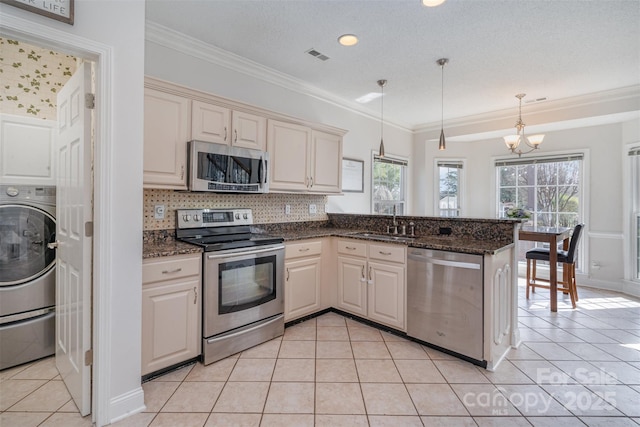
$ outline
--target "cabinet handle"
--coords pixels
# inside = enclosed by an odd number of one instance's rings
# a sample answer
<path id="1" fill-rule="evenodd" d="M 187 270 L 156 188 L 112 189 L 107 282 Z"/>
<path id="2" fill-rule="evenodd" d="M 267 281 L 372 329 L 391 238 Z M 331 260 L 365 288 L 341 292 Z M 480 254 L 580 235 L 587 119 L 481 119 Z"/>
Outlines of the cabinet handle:
<path id="1" fill-rule="evenodd" d="M 195 287 L 193 288 L 194 292 L 194 306 L 197 302 L 198 295 L 197 288 L 198 287 Z"/>
<path id="2" fill-rule="evenodd" d="M 382 255 L 388 256 L 392 254 L 391 252 L 386 252 L 380 251 L 378 252 Z"/>
<path id="3" fill-rule="evenodd" d="M 286 281 L 289 281 L 290 272 L 288 267 L 286 270 Z"/>
<path id="4" fill-rule="evenodd" d="M 310 177 L 310 187 L 313 187 L 313 177 Z"/>
<path id="5" fill-rule="evenodd" d="M 346 246 L 345 249 L 350 250 L 356 250 L 356 247 L 354 247 Z"/>
<path id="6" fill-rule="evenodd" d="M 226 142 L 228 134 L 227 135 L 228 131 L 227 133 L 227 128 L 225 125 L 224 130 L 224 141 Z"/>
<path id="7" fill-rule="evenodd" d="M 308 248 L 301 248 L 300 247 L 299 252 L 305 252 L 310 250 L 310 248 L 306 247 Z"/>
<path id="8" fill-rule="evenodd" d="M 238 138 L 237 133 L 237 129 L 234 129 L 234 131 L 235 137 L 234 142 L 237 142 Z"/>
<path id="9" fill-rule="evenodd" d="M 182 268 L 177 268 L 173 270 L 164 270 L 163 269 L 162 274 L 170 274 L 177 273 L 182 271 Z"/>
<path id="10" fill-rule="evenodd" d="M 181 167 L 181 180 L 184 179 L 185 168 L 183 164 Z"/>
<path id="11" fill-rule="evenodd" d="M 373 267 L 369 266 L 369 284 L 372 284 L 372 268 Z"/>
<path id="12" fill-rule="evenodd" d="M 365 282 L 366 281 L 365 274 L 365 267 L 363 264 L 362 269 L 362 273 L 361 282 Z"/>

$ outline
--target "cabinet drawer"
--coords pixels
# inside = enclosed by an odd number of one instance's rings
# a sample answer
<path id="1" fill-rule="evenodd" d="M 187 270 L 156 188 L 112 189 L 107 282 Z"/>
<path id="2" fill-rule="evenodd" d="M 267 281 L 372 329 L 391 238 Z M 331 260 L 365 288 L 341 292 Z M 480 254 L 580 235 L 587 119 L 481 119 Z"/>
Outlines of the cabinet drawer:
<path id="1" fill-rule="evenodd" d="M 149 260 L 145 260 L 143 264 L 142 279 L 144 284 L 160 281 L 176 279 L 189 276 L 200 275 L 201 271 L 201 255 L 194 256 L 190 255 L 187 256 L 171 257 Z"/>
<path id="2" fill-rule="evenodd" d="M 309 242 L 295 243 L 286 245 L 285 254 L 285 259 L 289 259 L 305 257 L 315 255 L 320 255 L 322 251 L 322 241 L 307 241 Z"/>
<path id="3" fill-rule="evenodd" d="M 406 263 L 406 249 L 404 246 L 396 245 L 389 245 L 369 244 L 369 259 L 400 263 Z"/>
<path id="4" fill-rule="evenodd" d="M 338 253 L 346 255 L 356 256 L 361 257 L 367 257 L 366 247 L 367 243 L 356 240 L 338 240 Z"/>

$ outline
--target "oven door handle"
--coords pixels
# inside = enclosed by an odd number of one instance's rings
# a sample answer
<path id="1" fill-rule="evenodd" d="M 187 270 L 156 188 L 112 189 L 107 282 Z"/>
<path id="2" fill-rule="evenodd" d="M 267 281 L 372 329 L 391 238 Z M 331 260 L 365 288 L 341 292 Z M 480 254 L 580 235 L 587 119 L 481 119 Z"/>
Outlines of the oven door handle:
<path id="1" fill-rule="evenodd" d="M 210 344 L 218 340 L 231 338 L 257 330 L 263 327 L 279 321 L 282 321 L 284 317 L 283 314 L 279 314 L 268 320 L 264 322 L 260 322 L 257 324 L 247 329 L 242 329 L 236 332 L 229 334 L 225 334 L 221 336 L 218 336 L 207 339 L 207 343 Z"/>
<path id="2" fill-rule="evenodd" d="M 240 250 L 241 251 L 228 252 L 217 254 L 208 254 L 206 258 L 210 260 L 213 259 L 228 258 L 232 256 L 245 255 L 252 255 L 257 254 L 274 251 L 283 249 L 286 247 L 283 245 L 279 245 L 279 246 L 253 250 L 248 251 Z"/>

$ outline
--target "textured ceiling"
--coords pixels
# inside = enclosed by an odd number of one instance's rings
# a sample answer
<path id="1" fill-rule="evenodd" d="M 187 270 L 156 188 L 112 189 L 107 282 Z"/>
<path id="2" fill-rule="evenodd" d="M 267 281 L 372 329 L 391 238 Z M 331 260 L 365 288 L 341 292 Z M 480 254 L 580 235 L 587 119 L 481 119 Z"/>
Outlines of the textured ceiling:
<path id="1" fill-rule="evenodd" d="M 554 0 L 448 0 L 437 8 L 422 7 L 420 0 L 355 0 L 255 0 L 146 0 L 146 16 L 148 20 L 253 61 L 338 97 L 348 105 L 369 92 L 380 92 L 376 81 L 382 78 L 389 80 L 385 89 L 384 118 L 410 128 L 439 122 L 441 114 L 441 69 L 436 63 L 437 58 L 448 57 L 450 63 L 444 67 L 444 116 L 445 120 L 512 108 L 517 115 L 516 93 L 527 93 L 525 101 L 540 98 L 556 100 L 640 84 L 640 0 Z M 356 33 L 361 41 L 355 47 L 342 47 L 336 40 L 343 33 Z M 361 108 L 379 116 L 380 100 L 376 99 Z M 311 47 L 329 57 L 328 61 L 321 61 L 306 53 Z"/>

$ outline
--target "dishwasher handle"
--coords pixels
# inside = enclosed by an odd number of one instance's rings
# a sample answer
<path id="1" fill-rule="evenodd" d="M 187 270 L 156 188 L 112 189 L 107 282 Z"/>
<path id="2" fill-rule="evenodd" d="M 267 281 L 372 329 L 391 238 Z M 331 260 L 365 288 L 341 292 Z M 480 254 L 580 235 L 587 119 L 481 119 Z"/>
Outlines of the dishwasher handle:
<path id="1" fill-rule="evenodd" d="M 428 263 L 449 267 L 470 269 L 477 270 L 481 270 L 481 265 L 477 263 L 473 263 L 457 261 L 446 260 L 425 256 L 414 252 L 414 253 L 409 254 L 408 260 L 414 260 L 419 262 Z"/>

